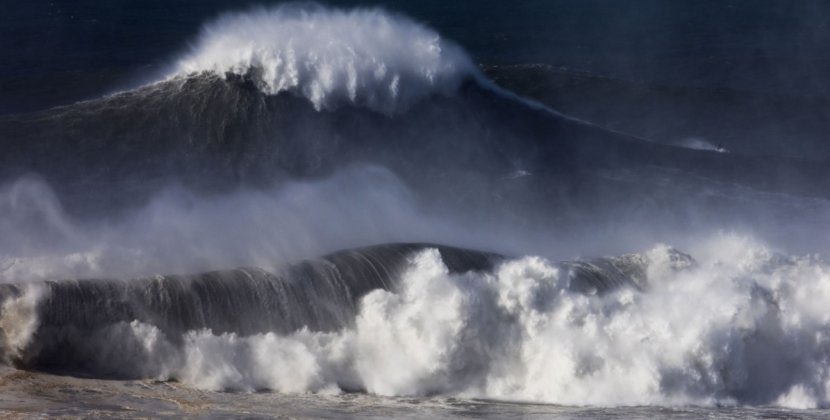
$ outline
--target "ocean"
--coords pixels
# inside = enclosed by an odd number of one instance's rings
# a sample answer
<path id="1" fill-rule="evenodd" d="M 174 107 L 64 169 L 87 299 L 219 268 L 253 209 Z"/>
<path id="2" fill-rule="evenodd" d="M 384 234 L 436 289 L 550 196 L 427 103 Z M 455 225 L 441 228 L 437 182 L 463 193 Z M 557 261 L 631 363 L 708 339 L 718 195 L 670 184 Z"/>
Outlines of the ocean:
<path id="1" fill-rule="evenodd" d="M 422 1 L 300 3 L 203 1 L 32 2 L 8 6 L 0 24 L 0 412 L 13 416 L 380 418 L 476 417 L 491 418 L 823 418 L 830 406 L 830 229 L 830 7 L 821 2 L 596 0 L 442 2 Z"/>

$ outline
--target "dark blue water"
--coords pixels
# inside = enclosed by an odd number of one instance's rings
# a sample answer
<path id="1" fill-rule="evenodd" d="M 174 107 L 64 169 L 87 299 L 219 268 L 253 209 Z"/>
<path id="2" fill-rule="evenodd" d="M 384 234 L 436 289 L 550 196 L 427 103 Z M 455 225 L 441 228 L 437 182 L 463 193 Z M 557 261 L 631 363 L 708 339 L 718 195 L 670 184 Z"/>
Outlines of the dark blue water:
<path id="1" fill-rule="evenodd" d="M 824 96 L 830 94 L 830 4 L 820 1 L 732 0 L 679 1 L 643 0 L 536 0 L 517 2 L 489 1 L 390 0 L 385 2 L 337 1 L 331 3 L 342 6 L 380 6 L 406 14 L 437 29 L 440 33 L 464 46 L 476 60 L 486 63 L 544 63 L 637 82 L 683 86 L 702 86 Z M 8 3 L 0 20 L 0 113 L 30 111 L 90 98 L 150 80 L 192 42 L 204 22 L 224 12 L 276 3 L 267 1 L 124 1 L 80 1 L 41 1 Z"/>

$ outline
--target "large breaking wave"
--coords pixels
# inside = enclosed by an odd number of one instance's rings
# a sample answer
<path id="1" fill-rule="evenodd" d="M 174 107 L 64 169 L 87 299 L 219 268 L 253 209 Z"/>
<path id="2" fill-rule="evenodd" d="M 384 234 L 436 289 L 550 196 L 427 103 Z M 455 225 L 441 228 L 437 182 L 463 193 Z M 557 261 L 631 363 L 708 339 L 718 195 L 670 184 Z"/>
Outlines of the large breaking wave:
<path id="1" fill-rule="evenodd" d="M 509 259 L 492 254 L 425 245 L 390 245 L 343 252 L 269 272 L 253 269 L 131 280 L 89 280 L 39 283 L 5 288 L 1 320 L 4 357 L 20 365 L 103 376 L 174 379 L 205 390 L 273 390 L 283 392 L 368 392 L 391 396 L 461 396 L 583 405 L 692 404 L 767 404 L 795 407 L 825 407 L 830 401 L 827 302 L 830 291 L 829 267 L 819 259 L 778 255 L 747 238 L 721 236 L 697 248 L 697 259 L 662 245 L 644 253 L 597 260 L 556 263 L 537 257 Z"/>

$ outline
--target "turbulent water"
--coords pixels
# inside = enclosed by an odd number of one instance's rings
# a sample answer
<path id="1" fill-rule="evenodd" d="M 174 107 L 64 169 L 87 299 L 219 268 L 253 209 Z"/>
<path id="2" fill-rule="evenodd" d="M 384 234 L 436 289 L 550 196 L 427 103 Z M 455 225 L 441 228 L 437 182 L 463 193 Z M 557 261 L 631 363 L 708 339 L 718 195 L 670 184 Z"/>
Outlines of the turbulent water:
<path id="1" fill-rule="evenodd" d="M 554 107 L 576 102 L 577 89 L 631 93 L 625 82 L 537 66 L 479 66 L 463 48 L 424 24 L 382 9 L 342 9 L 309 4 L 291 4 L 222 15 L 205 25 L 197 38 L 151 82 L 103 97 L 38 111 L 0 116 L 0 352 L 5 368 L 0 386 L 10 388 L 0 407 L 26 414 L 42 389 L 87 390 L 75 413 L 71 401 L 49 396 L 51 414 L 238 414 L 267 415 L 248 404 L 296 415 L 416 415 L 467 415 L 538 414 L 569 417 L 679 415 L 823 415 L 830 402 L 830 266 L 825 261 L 830 223 L 828 168 L 821 142 L 811 139 L 785 154 L 768 138 L 759 152 L 740 142 L 723 145 L 677 130 L 677 138 L 663 138 L 637 121 L 615 122 L 608 116 L 621 110 L 573 107 L 573 116 Z M 724 101 L 723 96 L 671 91 L 653 95 L 664 102 Z M 117 390 L 115 408 L 101 405 L 95 397 L 109 380 Z M 821 114 L 813 102 L 789 99 L 794 103 Z M 710 115 L 711 131 L 727 119 Z M 801 133 L 821 133 L 818 122 Z"/>

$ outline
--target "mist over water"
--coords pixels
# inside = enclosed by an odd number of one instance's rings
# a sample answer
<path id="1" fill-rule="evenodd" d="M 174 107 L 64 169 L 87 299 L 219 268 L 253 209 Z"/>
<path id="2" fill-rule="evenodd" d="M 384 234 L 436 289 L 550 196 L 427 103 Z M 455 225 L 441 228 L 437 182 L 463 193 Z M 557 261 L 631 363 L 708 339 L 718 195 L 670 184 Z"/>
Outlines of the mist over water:
<path id="1" fill-rule="evenodd" d="M 735 152 L 698 136 L 658 142 L 558 112 L 544 95 L 529 100 L 487 79 L 462 48 L 425 25 L 383 9 L 348 9 L 293 4 L 226 14 L 205 25 L 190 49 L 170 64 L 167 76 L 139 88 L 62 107 L 0 118 L 0 134 L 9 152 L 0 157 L 0 355 L 5 363 L 24 369 L 104 378 L 173 380 L 199 390 L 333 394 L 360 392 L 386 396 L 443 396 L 575 405 L 744 405 L 825 408 L 830 404 L 830 320 L 823 309 L 830 300 L 828 269 L 828 168 L 825 161 Z"/>
<path id="2" fill-rule="evenodd" d="M 184 273 L 249 265 L 271 267 L 279 263 L 314 256 L 355 245 L 411 240 L 426 240 L 430 231 L 439 231 L 441 223 L 419 213 L 410 192 L 389 172 L 379 167 L 355 167 L 321 181 L 295 181 L 266 190 L 240 190 L 222 196 L 202 197 L 184 188 L 171 186 L 138 209 L 103 221 L 78 220 L 64 211 L 47 185 L 35 179 L 25 178 L 6 186 L 0 194 L 6 222 L 2 246 L 5 251 L 2 276 L 3 281 L 21 281 L 64 278 L 129 277 L 163 274 Z"/>

